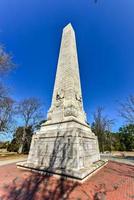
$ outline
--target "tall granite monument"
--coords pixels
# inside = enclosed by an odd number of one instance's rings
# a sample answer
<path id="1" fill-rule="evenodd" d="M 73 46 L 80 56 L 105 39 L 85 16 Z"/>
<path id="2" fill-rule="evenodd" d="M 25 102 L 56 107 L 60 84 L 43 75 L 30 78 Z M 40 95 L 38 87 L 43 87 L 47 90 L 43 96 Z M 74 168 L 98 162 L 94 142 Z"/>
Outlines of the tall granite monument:
<path id="1" fill-rule="evenodd" d="M 48 112 L 47 118 L 46 122 L 42 124 L 40 129 L 34 136 L 33 134 L 30 150 L 28 157 L 27 162 L 21 163 L 17 163 L 18 167 L 23 167 L 28 169 L 37 170 L 38 172 L 42 171 L 67 176 L 78 179 L 83 179 L 95 170 L 104 164 L 104 162 L 100 161 L 100 158 L 97 138 L 92 131 L 86 120 L 86 115 L 83 108 L 83 104 L 81 88 L 78 61 L 75 34 L 71 24 L 68 24 L 63 30 L 62 38 L 57 69 L 54 88 L 51 106 Z"/>

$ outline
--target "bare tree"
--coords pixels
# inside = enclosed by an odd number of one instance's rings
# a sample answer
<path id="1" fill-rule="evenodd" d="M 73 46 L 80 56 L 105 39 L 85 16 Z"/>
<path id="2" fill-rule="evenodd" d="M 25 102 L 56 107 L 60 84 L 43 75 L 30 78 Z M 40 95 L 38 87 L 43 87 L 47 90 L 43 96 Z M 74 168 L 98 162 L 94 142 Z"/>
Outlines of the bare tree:
<path id="1" fill-rule="evenodd" d="M 15 66 L 13 62 L 12 63 L 12 58 L 11 54 L 10 54 L 6 52 L 4 47 L 1 45 L 0 46 L 0 76 L 1 76 L 7 73 L 8 72 Z"/>
<path id="2" fill-rule="evenodd" d="M 6 73 L 7 74 L 10 70 L 12 70 L 15 65 L 12 60 L 12 56 L 8 53 L 6 52 L 4 47 L 1 44 L 0 47 L 0 99 L 2 99 L 6 97 L 8 96 L 6 95 L 9 95 L 7 87 L 3 84 L 2 79 Z"/>
<path id="3" fill-rule="evenodd" d="M 105 134 L 108 130 L 109 132 L 114 122 L 114 120 L 109 119 L 106 115 L 105 117 L 103 113 L 104 109 L 103 107 L 98 107 L 94 113 L 93 115 L 94 119 L 94 121 L 92 125 L 92 129 L 94 133 L 98 136 L 99 145 L 101 153 L 102 152 L 104 152 Z"/>
<path id="4" fill-rule="evenodd" d="M 17 108 L 17 113 L 21 118 L 23 120 L 24 126 L 22 140 L 22 142 L 19 149 L 19 153 L 22 153 L 24 144 L 24 142 L 26 139 L 26 133 L 25 129 L 29 126 L 35 127 L 39 122 L 42 119 L 43 115 L 43 107 L 39 99 L 35 98 L 29 98 L 25 99 L 19 102 Z"/>
<path id="5" fill-rule="evenodd" d="M 4 84 L 3 79 L 15 66 L 15 65 L 13 62 L 12 55 L 6 51 L 3 45 L 0 45 L 0 133 L 1 135 L 6 134 L 7 137 L 10 137 L 13 132 L 15 128 L 14 110 L 14 100 L 10 96 L 9 92 L 9 88 Z"/>
<path id="6" fill-rule="evenodd" d="M 10 98 L 5 96 L 4 98 L 0 98 L 0 133 L 4 133 L 8 131 L 13 121 L 13 117 L 14 109 L 13 110 L 14 105 L 14 101 Z"/>
<path id="7" fill-rule="evenodd" d="M 0 82 L 0 100 L 1 100 L 8 96 L 8 92 L 9 92 L 7 87 L 3 84 Z"/>
<path id="8" fill-rule="evenodd" d="M 125 119 L 126 122 L 130 124 L 134 124 L 134 95 L 131 95 L 127 97 L 126 100 L 126 101 L 120 103 L 119 113 L 121 117 Z"/>
<path id="9" fill-rule="evenodd" d="M 0 133 L 4 133 L 8 131 L 11 124 L 12 124 L 13 116 L 13 110 L 14 102 L 12 98 L 10 97 L 9 96 L 9 92 L 7 88 L 2 82 L 3 81 L 1 79 L 0 81 Z M 15 66 L 12 61 L 12 56 L 8 53 L 6 52 L 4 47 L 1 44 L 0 47 L 0 80 L 1 78 L 2 79 L 5 74 L 7 73 Z"/>

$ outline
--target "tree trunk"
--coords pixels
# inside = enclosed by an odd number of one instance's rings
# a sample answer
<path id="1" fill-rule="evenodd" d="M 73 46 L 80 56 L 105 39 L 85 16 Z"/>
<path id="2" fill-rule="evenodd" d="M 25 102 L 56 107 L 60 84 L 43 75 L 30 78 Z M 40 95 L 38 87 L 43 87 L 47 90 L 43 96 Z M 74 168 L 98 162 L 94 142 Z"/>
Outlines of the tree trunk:
<path id="1" fill-rule="evenodd" d="M 23 144 L 20 144 L 20 146 L 18 152 L 20 155 L 22 152 L 23 148 Z"/>
<path id="2" fill-rule="evenodd" d="M 20 154 L 22 154 L 25 140 L 26 136 L 26 127 L 23 127 L 23 134 L 22 139 L 18 152 Z"/>

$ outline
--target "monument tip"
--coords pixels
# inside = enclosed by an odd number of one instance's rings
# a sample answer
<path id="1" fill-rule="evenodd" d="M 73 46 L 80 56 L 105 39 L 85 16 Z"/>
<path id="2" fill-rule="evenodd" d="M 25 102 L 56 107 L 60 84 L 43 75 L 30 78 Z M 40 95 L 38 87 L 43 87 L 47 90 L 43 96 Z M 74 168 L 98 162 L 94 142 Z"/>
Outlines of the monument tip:
<path id="1" fill-rule="evenodd" d="M 70 30 L 74 30 L 71 23 L 70 23 L 66 25 L 63 30 L 66 31 Z"/>

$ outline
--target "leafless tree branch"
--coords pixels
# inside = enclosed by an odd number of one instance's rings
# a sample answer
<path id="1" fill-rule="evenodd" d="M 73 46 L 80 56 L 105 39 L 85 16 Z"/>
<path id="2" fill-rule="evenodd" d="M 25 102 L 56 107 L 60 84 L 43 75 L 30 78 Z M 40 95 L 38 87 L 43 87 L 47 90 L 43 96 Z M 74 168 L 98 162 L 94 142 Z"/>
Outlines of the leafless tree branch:
<path id="1" fill-rule="evenodd" d="M 119 109 L 119 113 L 122 118 L 124 118 L 127 123 L 134 124 L 134 95 L 131 95 L 127 97 L 126 100 L 127 101 L 121 102 L 119 106 L 120 106 Z"/>
<path id="2" fill-rule="evenodd" d="M 0 46 L 0 76 L 1 76 L 7 73 L 13 68 L 15 67 L 15 65 L 12 60 L 12 55 L 6 52 L 4 47 L 1 45 Z"/>

